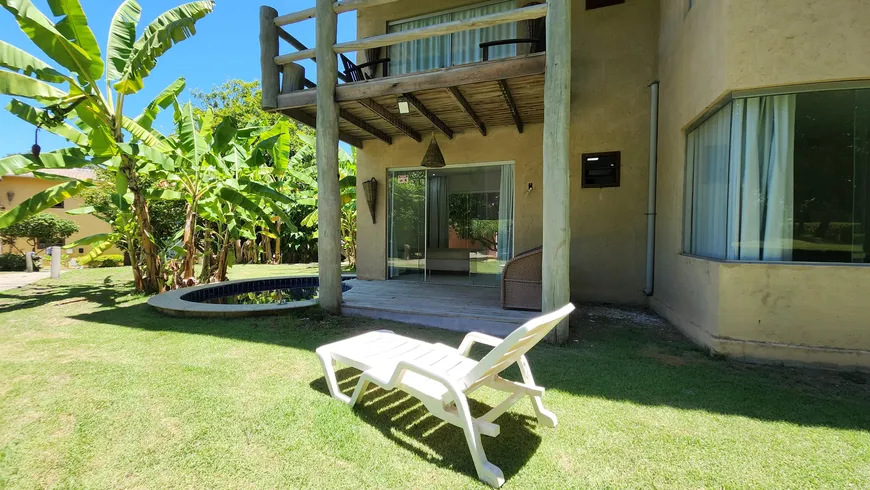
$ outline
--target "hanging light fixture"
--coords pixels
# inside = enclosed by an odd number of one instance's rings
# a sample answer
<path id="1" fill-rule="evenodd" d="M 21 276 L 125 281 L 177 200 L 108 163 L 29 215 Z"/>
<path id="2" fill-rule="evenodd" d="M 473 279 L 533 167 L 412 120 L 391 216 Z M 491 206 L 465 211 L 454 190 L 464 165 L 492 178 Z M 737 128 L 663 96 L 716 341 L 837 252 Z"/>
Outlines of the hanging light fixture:
<path id="1" fill-rule="evenodd" d="M 423 158 L 421 166 L 429 168 L 440 168 L 445 167 L 446 163 L 442 152 L 433 133 L 433 135 L 428 148 Z"/>

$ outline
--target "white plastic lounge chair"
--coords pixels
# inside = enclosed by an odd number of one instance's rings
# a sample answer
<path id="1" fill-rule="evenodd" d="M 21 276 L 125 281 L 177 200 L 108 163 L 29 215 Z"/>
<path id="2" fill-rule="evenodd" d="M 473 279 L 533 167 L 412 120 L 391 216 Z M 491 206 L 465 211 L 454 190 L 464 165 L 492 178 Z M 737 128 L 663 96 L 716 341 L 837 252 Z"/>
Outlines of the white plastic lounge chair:
<path id="1" fill-rule="evenodd" d="M 557 417 L 544 408 L 541 399 L 545 389 L 536 385 L 525 355 L 575 308 L 569 304 L 558 311 L 530 320 L 503 339 L 475 332 L 467 334 L 458 349 L 437 343 L 431 344 L 395 334 L 389 331 L 375 331 L 320 347 L 316 352 L 321 361 L 330 395 L 353 407 L 365 393 L 370 382 L 388 390 L 399 389 L 419 399 L 432 414 L 447 422 L 463 429 L 479 478 L 494 487 L 500 487 L 504 482 L 504 475 L 498 467 L 488 462 L 481 443 L 481 434 L 492 437 L 498 436 L 500 428 L 494 421 L 525 396 L 530 397 L 538 422 L 549 427 L 556 427 Z M 474 419 L 470 412 L 467 396 L 482 385 L 511 394 L 505 400 L 483 416 Z M 346 396 L 339 390 L 335 372 L 336 362 L 364 371 L 351 397 Z M 466 357 L 475 342 L 495 347 L 479 361 Z M 514 363 L 518 364 L 523 383 L 506 380 L 499 374 Z"/>

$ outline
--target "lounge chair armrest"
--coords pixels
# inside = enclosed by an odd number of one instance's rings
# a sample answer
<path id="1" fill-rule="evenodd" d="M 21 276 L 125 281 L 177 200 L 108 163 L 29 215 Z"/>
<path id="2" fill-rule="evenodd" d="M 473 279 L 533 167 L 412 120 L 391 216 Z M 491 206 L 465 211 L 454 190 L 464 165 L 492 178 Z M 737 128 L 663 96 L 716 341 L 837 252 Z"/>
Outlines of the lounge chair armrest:
<path id="1" fill-rule="evenodd" d="M 468 355 L 474 343 L 478 343 L 494 347 L 498 346 L 503 340 L 503 339 L 477 332 L 471 332 L 466 335 L 458 349 L 459 353 L 465 356 Z"/>

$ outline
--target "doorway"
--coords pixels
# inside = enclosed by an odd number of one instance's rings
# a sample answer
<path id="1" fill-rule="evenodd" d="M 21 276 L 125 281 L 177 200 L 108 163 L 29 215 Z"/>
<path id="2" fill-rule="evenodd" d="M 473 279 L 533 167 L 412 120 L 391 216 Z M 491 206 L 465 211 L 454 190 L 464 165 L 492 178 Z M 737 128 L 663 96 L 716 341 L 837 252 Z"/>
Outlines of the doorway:
<path id="1" fill-rule="evenodd" d="M 388 175 L 388 229 L 387 278 L 393 280 L 498 287 L 503 267 L 513 255 L 514 229 L 514 168 L 512 163 L 454 166 L 436 169 L 389 170 Z"/>

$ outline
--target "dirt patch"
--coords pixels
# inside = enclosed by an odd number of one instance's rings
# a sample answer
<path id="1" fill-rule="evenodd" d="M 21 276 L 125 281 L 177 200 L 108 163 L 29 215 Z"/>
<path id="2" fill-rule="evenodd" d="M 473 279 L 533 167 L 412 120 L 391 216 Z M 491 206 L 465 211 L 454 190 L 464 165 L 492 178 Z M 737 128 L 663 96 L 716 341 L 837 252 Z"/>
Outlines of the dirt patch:
<path id="1" fill-rule="evenodd" d="M 702 356 L 697 352 L 693 351 L 687 351 L 680 353 L 667 352 L 657 345 L 649 344 L 639 351 L 641 356 L 654 359 L 662 364 L 673 366 L 699 365 L 710 361 L 710 359 Z"/>
<path id="2" fill-rule="evenodd" d="M 601 305 L 585 305 L 580 307 L 578 317 L 585 321 L 592 323 L 599 323 L 607 325 L 631 327 L 661 328 L 670 326 L 667 322 L 650 309 L 645 307 L 634 307 L 607 305 L 599 304 Z"/>

